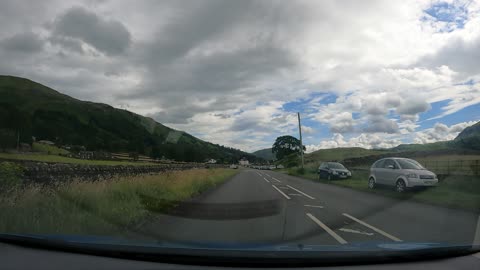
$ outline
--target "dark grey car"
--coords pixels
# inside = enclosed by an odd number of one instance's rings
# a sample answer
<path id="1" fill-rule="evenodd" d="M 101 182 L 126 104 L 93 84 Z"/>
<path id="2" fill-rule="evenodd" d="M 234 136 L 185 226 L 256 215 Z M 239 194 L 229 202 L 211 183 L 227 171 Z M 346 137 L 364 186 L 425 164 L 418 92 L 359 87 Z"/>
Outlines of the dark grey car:
<path id="1" fill-rule="evenodd" d="M 371 166 L 368 185 L 372 190 L 377 185 L 394 186 L 397 192 L 404 192 L 407 188 L 416 187 L 427 187 L 436 186 L 438 183 L 438 178 L 434 173 L 424 168 L 421 164 L 414 160 L 405 158 L 390 158 L 385 158 L 377 161 Z"/>
<path id="2" fill-rule="evenodd" d="M 326 179 L 330 180 L 337 179 L 343 179 L 351 177 L 351 172 L 340 163 L 336 162 L 325 162 L 320 165 L 318 169 L 319 179 Z"/>

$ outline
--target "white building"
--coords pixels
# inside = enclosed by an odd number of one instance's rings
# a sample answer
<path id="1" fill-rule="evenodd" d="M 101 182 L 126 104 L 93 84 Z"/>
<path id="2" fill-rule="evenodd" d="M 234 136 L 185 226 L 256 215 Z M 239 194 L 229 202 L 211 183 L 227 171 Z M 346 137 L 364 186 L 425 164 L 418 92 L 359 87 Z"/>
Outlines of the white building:
<path id="1" fill-rule="evenodd" d="M 249 161 L 243 158 L 239 161 L 240 166 L 241 165 L 244 166 L 248 166 L 249 165 Z"/>

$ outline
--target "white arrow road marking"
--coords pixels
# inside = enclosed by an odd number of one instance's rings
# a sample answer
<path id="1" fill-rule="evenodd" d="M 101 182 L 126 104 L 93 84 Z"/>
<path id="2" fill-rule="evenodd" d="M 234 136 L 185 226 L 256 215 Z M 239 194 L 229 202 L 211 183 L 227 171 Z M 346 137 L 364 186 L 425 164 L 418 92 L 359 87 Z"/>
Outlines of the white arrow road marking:
<path id="1" fill-rule="evenodd" d="M 344 228 L 342 228 L 338 230 L 345 232 L 346 232 L 359 234 L 371 236 L 375 234 L 371 233 L 370 233 L 356 230 Z"/>
<path id="2" fill-rule="evenodd" d="M 341 244 L 347 244 L 348 242 L 342 238 L 342 237 L 337 234 L 327 226 L 310 213 L 306 213 L 307 216 L 318 225 L 334 238 Z"/>
<path id="3" fill-rule="evenodd" d="M 292 199 L 282 191 L 275 186 L 273 185 L 271 186 L 274 188 L 287 199 Z"/>
<path id="4" fill-rule="evenodd" d="M 303 205 L 306 207 L 319 208 L 325 208 L 323 206 L 309 205 Z"/>
<path id="5" fill-rule="evenodd" d="M 348 214 L 344 213 L 343 214 L 343 215 L 351 219 L 364 226 L 369 228 L 378 233 L 392 240 L 397 242 L 401 242 L 402 240 L 377 228 L 362 221 Z"/>
<path id="6" fill-rule="evenodd" d="M 294 190 L 307 197 L 313 200 L 315 199 L 315 198 L 295 188 L 289 185 L 286 186 Z"/>

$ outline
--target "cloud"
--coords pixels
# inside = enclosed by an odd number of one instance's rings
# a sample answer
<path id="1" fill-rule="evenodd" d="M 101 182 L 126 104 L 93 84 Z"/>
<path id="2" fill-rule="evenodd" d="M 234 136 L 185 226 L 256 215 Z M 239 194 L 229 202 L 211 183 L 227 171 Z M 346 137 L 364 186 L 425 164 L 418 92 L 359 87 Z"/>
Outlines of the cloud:
<path id="1" fill-rule="evenodd" d="M 442 123 L 436 123 L 433 128 L 426 129 L 415 133 L 414 143 L 424 144 L 427 143 L 431 143 L 441 141 L 446 141 L 455 139 L 461 131 L 467 127 L 472 125 L 476 123 L 476 121 L 470 121 L 468 122 L 464 122 L 448 126 Z"/>
<path id="2" fill-rule="evenodd" d="M 353 137 L 347 140 L 345 140 L 344 136 L 338 133 L 333 135 L 332 139 L 324 140 L 316 145 L 312 144 L 306 146 L 308 153 L 322 149 L 336 148 L 343 147 L 360 147 L 368 149 L 376 148 L 389 148 L 397 146 L 402 142 L 397 139 L 387 139 L 379 135 L 375 134 L 362 134 L 356 137 Z"/>
<path id="3" fill-rule="evenodd" d="M 391 134 L 393 133 L 397 133 L 399 130 L 398 124 L 394 121 L 381 116 L 370 116 L 367 124 L 365 128 L 363 128 L 363 131 L 369 133 L 387 133 Z"/>
<path id="4" fill-rule="evenodd" d="M 55 19 L 52 26 L 53 30 L 53 38 L 50 40 L 71 49 L 78 51 L 80 47 L 77 41 L 81 41 L 93 47 L 97 50 L 108 55 L 117 55 L 125 52 L 131 43 L 131 34 L 121 22 L 103 18 L 96 14 L 82 7 L 73 7 Z"/>
<path id="5" fill-rule="evenodd" d="M 475 1 L 463 6 L 453 1 L 447 8 L 437 1 L 370 1 L 363 3 L 335 1 L 229 1 L 206 0 L 192 1 L 77 1 L 73 7 L 71 2 L 54 0 L 39 1 L 4 1 L 0 2 L 0 22 L 3 30 L 0 34 L 0 73 L 27 77 L 80 99 L 106 103 L 152 117 L 160 122 L 216 143 L 238 147 L 247 150 L 270 146 L 276 136 L 290 134 L 297 136 L 296 116 L 281 106 L 294 102 L 302 114 L 304 129 L 306 144 L 316 145 L 321 138 L 339 145 L 365 145 L 369 147 L 380 147 L 382 141 L 397 140 L 411 142 L 425 124 L 421 116 L 428 115 L 442 124 L 444 116 L 451 115 L 463 122 L 463 108 L 480 105 L 480 71 L 476 62 L 480 37 L 480 4 Z M 31 36 L 29 42 L 17 42 L 26 32 Z M 440 111 L 433 105 L 436 101 L 444 104 Z M 344 140 L 333 140 L 333 134 L 340 134 Z M 12 49 L 22 49 L 23 53 L 13 53 Z M 13 43 L 5 47 L 6 39 Z M 459 20 L 450 20 L 457 15 Z"/>
<path id="6" fill-rule="evenodd" d="M 19 33 L 12 36 L 1 41 L 0 42 L 1 46 L 6 50 L 11 52 L 34 53 L 42 51 L 44 45 L 44 41 L 36 34 L 32 32 L 27 32 L 23 33 Z"/>

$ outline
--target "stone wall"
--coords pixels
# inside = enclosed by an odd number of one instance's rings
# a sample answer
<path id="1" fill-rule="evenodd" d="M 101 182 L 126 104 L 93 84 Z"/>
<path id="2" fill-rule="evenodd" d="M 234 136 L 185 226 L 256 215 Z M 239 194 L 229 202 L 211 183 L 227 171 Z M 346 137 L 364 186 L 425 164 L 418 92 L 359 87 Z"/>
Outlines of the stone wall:
<path id="1" fill-rule="evenodd" d="M 192 163 L 170 164 L 164 164 L 144 166 L 119 165 L 115 166 L 85 165 L 58 163 L 48 163 L 25 161 L 14 161 L 20 163 L 25 168 L 24 175 L 24 179 L 25 183 L 35 183 L 48 184 L 56 182 L 61 182 L 70 181 L 74 179 L 89 181 L 93 181 L 112 178 L 118 176 L 129 176 L 147 174 L 155 174 L 170 171 L 184 170 L 198 168 L 206 168 L 205 164 Z M 226 165 L 216 165 L 209 164 L 208 167 L 213 168 L 225 168 Z"/>

